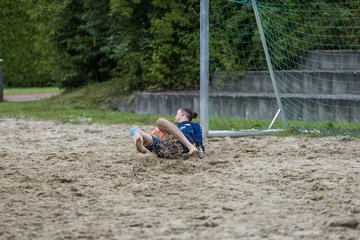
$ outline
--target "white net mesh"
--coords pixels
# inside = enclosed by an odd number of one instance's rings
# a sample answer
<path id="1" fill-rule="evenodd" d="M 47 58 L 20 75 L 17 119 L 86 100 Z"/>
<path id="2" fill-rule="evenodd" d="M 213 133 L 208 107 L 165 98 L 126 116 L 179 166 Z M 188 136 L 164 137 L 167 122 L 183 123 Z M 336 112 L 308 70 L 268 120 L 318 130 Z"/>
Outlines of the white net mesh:
<path id="1" fill-rule="evenodd" d="M 254 13 L 254 1 L 258 10 L 274 75 L 274 80 L 278 90 L 278 97 L 283 108 L 284 119 L 278 118 L 273 127 L 282 128 L 285 120 L 289 129 L 329 133 L 345 133 L 358 134 L 360 117 L 360 1 L 327 1 L 323 0 L 309 1 L 299 0 L 249 1 L 224 1 L 212 0 L 210 4 L 210 98 L 209 108 L 210 116 L 209 129 L 215 130 L 266 129 L 279 108 L 264 51 Z"/>

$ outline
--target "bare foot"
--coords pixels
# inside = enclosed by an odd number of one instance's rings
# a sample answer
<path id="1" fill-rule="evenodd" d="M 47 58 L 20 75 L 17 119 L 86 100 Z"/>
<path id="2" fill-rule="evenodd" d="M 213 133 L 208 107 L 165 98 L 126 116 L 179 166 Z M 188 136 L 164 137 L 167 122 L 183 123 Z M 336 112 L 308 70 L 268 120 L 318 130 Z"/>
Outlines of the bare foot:
<path id="1" fill-rule="evenodd" d="M 198 155 L 198 151 L 195 147 L 195 149 L 190 149 L 192 150 L 188 152 L 183 154 L 182 155 L 183 160 L 187 160 L 193 157 L 197 157 Z"/>
<path id="2" fill-rule="evenodd" d="M 193 146 L 190 150 L 189 148 L 189 154 L 191 157 L 198 156 L 198 149 L 194 147 Z"/>
<path id="3" fill-rule="evenodd" d="M 147 152 L 145 147 L 144 147 L 140 138 L 139 138 L 137 139 L 136 140 L 136 148 L 138 152 L 145 154 Z"/>

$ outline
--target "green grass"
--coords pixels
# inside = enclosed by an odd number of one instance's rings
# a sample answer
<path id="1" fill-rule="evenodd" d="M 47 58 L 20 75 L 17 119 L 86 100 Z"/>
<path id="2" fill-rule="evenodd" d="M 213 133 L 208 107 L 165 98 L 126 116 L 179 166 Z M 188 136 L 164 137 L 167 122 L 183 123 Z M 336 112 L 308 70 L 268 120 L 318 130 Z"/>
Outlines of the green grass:
<path id="1" fill-rule="evenodd" d="M 0 103 L 0 117 L 28 118 L 44 120 L 53 120 L 62 122 L 79 123 L 86 123 L 90 124 L 94 123 L 111 124 L 120 124 L 143 125 L 154 125 L 159 116 L 170 120 L 174 117 L 163 115 L 145 115 L 133 113 L 99 109 L 94 109 L 73 105 L 64 105 L 54 104 L 54 100 L 39 100 L 41 101 L 18 102 L 4 102 Z"/>
<path id="2" fill-rule="evenodd" d="M 43 88 L 4 88 L 4 94 L 27 94 L 44 93 L 52 93 L 59 94 L 62 92 L 59 88 L 55 87 L 47 87 Z"/>
<path id="3" fill-rule="evenodd" d="M 225 130 L 223 129 L 232 130 L 240 130 L 249 129 L 247 130 L 256 129 L 260 129 L 262 130 L 267 129 L 271 122 L 271 119 L 241 119 L 225 117 L 212 117 L 214 118 L 210 118 L 210 122 L 209 125 L 210 129 L 215 130 Z M 277 120 L 273 126 L 273 128 L 281 129 L 282 128 L 282 124 L 278 121 Z"/>
<path id="4" fill-rule="evenodd" d="M 123 96 L 113 83 L 108 82 L 106 83 L 96 84 L 74 91 L 63 92 L 57 96 L 52 98 L 38 101 L 18 102 L 0 102 L 0 117 L 28 118 L 46 120 L 51 120 L 74 123 L 86 123 L 90 124 L 94 123 L 111 124 L 148 125 L 155 125 L 157 118 L 162 117 L 173 122 L 175 116 L 152 114 L 139 114 L 127 112 L 121 112 L 117 111 L 114 101 L 132 101 L 133 95 Z M 345 135 L 360 136 L 360 124 L 356 123 L 324 122 L 289 121 L 289 127 L 287 131 L 280 133 L 281 136 L 295 135 L 305 133 L 310 136 L 341 135 Z M 213 130 L 220 130 L 263 129 L 267 129 L 271 120 L 265 120 L 261 119 L 253 120 L 239 119 L 219 117 L 210 118 L 210 128 Z M 49 88 L 45 89 L 36 88 L 38 89 L 14 89 L 15 93 L 48 92 Z M 276 121 L 273 128 L 282 128 L 280 121 Z M 53 91 L 61 91 L 53 87 L 49 89 Z"/>
<path id="5" fill-rule="evenodd" d="M 124 112 L 120 112 L 108 110 L 82 108 L 71 106 L 67 106 L 49 105 L 49 100 L 42 100 L 40 101 L 18 102 L 4 102 L 0 103 L 0 117 L 30 118 L 45 120 L 54 120 L 62 122 L 79 123 L 86 123 L 90 124 L 94 123 L 113 124 L 130 124 L 135 125 L 137 124 L 154 125 L 157 119 L 160 117 L 166 118 L 170 120 L 173 117 L 162 115 L 146 115 Z"/>
<path id="6" fill-rule="evenodd" d="M 131 101 L 132 96 L 118 96 L 112 84 L 107 83 L 96 84 L 73 91 L 64 92 L 59 95 L 49 99 L 35 101 L 13 102 L 4 101 L 0 103 L 0 117 L 29 118 L 43 120 L 53 120 L 62 122 L 79 123 L 86 123 L 90 124 L 94 123 L 111 124 L 148 125 L 154 125 L 160 116 L 169 120 L 173 120 L 173 116 L 159 115 L 139 114 L 127 112 L 120 112 L 115 110 L 115 106 L 112 102 L 116 99 Z M 47 93 L 51 91 L 54 93 L 60 93 L 60 90 L 56 88 L 33 88 L 31 89 L 7 89 L 8 93 Z"/>

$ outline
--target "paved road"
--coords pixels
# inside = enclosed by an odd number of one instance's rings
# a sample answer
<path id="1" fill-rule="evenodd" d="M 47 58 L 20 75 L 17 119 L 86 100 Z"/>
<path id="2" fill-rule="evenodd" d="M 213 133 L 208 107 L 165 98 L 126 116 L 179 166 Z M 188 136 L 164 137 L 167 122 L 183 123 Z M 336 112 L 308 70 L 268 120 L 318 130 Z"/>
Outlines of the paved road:
<path id="1" fill-rule="evenodd" d="M 38 100 L 52 97 L 53 96 L 58 95 L 55 93 L 37 93 L 33 94 L 4 94 L 4 100 L 11 101 L 27 101 Z"/>

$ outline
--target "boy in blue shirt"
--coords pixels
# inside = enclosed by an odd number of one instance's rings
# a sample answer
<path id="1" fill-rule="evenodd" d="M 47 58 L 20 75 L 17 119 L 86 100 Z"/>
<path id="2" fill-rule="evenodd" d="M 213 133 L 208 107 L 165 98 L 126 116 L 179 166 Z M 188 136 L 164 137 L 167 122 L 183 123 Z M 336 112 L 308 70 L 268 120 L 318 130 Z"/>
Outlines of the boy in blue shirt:
<path id="1" fill-rule="evenodd" d="M 157 122 L 158 131 L 152 131 L 157 133 L 157 136 L 151 135 L 138 128 L 131 128 L 130 134 L 132 141 L 136 147 L 137 151 L 145 154 L 148 150 L 161 158 L 168 158 L 170 159 L 177 158 L 183 154 L 188 154 L 192 156 L 204 157 L 204 150 L 201 126 L 197 123 L 192 122 L 192 118 L 197 118 L 198 114 L 187 108 L 179 108 L 174 120 L 177 126 L 165 119 L 160 118 Z"/>

